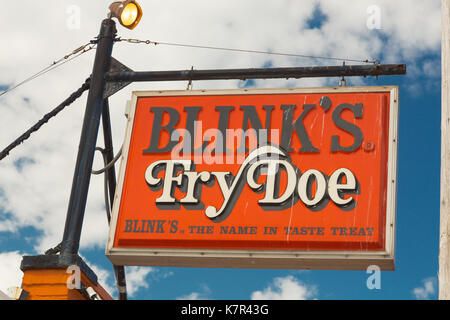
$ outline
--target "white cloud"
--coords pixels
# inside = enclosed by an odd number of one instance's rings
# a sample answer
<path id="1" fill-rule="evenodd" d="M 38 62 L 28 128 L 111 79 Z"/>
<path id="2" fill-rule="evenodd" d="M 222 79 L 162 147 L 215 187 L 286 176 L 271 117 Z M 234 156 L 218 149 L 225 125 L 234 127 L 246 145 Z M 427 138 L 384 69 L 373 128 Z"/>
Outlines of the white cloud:
<path id="1" fill-rule="evenodd" d="M 86 261 L 89 266 L 94 272 L 97 276 L 99 285 L 100 284 L 113 298 L 117 295 L 117 290 L 115 282 L 115 278 L 113 272 L 109 270 L 107 270 L 95 264 Z"/>
<path id="2" fill-rule="evenodd" d="M 125 274 L 126 282 L 127 294 L 128 298 L 132 298 L 142 289 L 148 289 L 150 281 L 161 279 L 171 275 L 170 274 L 162 272 L 155 268 L 147 267 L 125 267 L 126 276 Z M 89 262 L 88 264 L 98 277 L 98 281 L 107 292 L 113 297 L 117 296 L 117 292 L 116 281 L 113 270 L 107 270 L 99 266 Z M 152 279 L 148 279 L 151 274 L 155 275 Z"/>
<path id="3" fill-rule="evenodd" d="M 275 278 L 271 284 L 268 287 L 261 291 L 254 291 L 251 295 L 251 300 L 306 300 L 315 298 L 319 292 L 315 286 L 303 284 L 303 283 L 293 276 L 287 276 L 285 277 L 281 277 Z"/>
<path id="4" fill-rule="evenodd" d="M 10 252 L 0 252 L 0 290 L 6 293 L 8 288 L 13 287 L 20 287 L 22 282 L 23 273 L 20 269 L 20 264 L 22 259 L 22 255 L 17 251 Z"/>
<path id="5" fill-rule="evenodd" d="M 205 300 L 210 299 L 211 292 L 210 288 L 206 285 L 202 285 L 201 289 L 202 290 L 189 293 L 190 294 L 183 295 L 177 298 L 177 300 Z"/>
<path id="6" fill-rule="evenodd" d="M 176 299 L 180 300 L 204 300 L 203 294 L 198 292 L 193 292 L 182 296 Z"/>
<path id="7" fill-rule="evenodd" d="M 152 273 L 156 272 L 156 269 L 149 267 L 126 267 L 127 292 L 131 298 L 141 289 L 145 289 L 149 287 L 149 279 L 146 278 Z"/>
<path id="8" fill-rule="evenodd" d="M 414 79 L 421 75 L 428 76 L 434 73 L 434 60 L 427 61 L 426 65 L 413 68 L 418 58 L 428 53 L 440 54 L 440 1 L 404 0 L 397 1 L 377 0 L 352 1 L 348 0 L 306 1 L 282 0 L 262 3 L 256 0 L 232 0 L 211 4 L 201 0 L 181 1 L 160 1 L 142 2 L 144 15 L 140 25 L 131 32 L 117 25 L 120 37 L 259 50 L 363 59 L 384 56 L 383 62 L 408 62 L 408 68 L 415 69 Z M 32 226 L 41 232 L 35 242 L 35 250 L 40 253 L 61 241 L 72 181 L 86 99 L 86 95 L 62 112 L 0 162 L 0 231 L 19 232 L 21 227 Z M 66 10 L 75 3 L 68 0 L 53 2 L 50 8 L 46 2 L 25 0 L 4 2 L 0 11 L 0 25 L 3 45 L 0 55 L 0 85 L 16 83 L 97 36 L 101 19 L 105 17 L 110 0 L 93 1 L 83 0 L 77 1 L 80 11 L 80 29 L 69 29 L 66 24 L 71 17 Z M 0 149 L 7 145 L 80 86 L 92 71 L 93 50 L 77 59 L 19 88 L 0 98 Z M 223 68 L 260 67 L 266 63 L 276 66 L 295 66 L 317 64 L 341 64 L 336 62 L 274 56 L 126 43 L 115 43 L 113 56 L 134 70 L 161 70 Z M 106 242 L 107 224 L 104 210 L 103 189 L 103 176 L 92 176 L 81 242 L 81 249 L 103 247 Z M 135 83 L 110 98 L 113 134 L 116 152 L 121 145 L 125 129 L 124 108 L 132 90 L 186 89 L 186 82 L 165 83 Z M 263 80 L 254 82 L 260 87 L 337 85 L 338 79 L 297 80 Z M 381 8 L 381 30 L 369 30 L 366 25 L 367 7 L 375 4 Z M 194 88 L 237 88 L 239 81 L 194 82 Z M 318 5 L 326 18 L 319 29 L 307 29 L 307 23 Z M 96 155 L 94 167 L 101 168 L 100 156 Z M 16 161 L 28 159 L 20 169 Z M 99 146 L 104 141 L 100 129 Z M 348 80 L 349 83 L 361 83 L 361 80 Z M 22 12 L 14 16 L 10 12 Z"/>
<path id="9" fill-rule="evenodd" d="M 435 298 L 437 286 L 437 282 L 436 278 L 432 277 L 431 278 L 427 278 L 423 280 L 422 281 L 422 285 L 423 286 L 414 288 L 412 292 L 415 298 L 415 299 L 422 300 L 428 300 L 434 298 Z"/>

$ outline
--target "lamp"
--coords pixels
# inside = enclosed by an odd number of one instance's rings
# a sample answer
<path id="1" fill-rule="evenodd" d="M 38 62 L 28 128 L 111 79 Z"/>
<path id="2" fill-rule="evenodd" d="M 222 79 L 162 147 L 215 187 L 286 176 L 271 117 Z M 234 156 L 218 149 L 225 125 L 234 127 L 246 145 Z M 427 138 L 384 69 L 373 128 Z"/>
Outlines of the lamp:
<path id="1" fill-rule="evenodd" d="M 142 9 L 136 1 L 132 0 L 128 0 L 124 1 L 118 1 L 111 4 L 109 8 L 111 17 L 117 18 L 121 25 L 131 30 L 135 28 L 139 22 L 142 16 Z"/>

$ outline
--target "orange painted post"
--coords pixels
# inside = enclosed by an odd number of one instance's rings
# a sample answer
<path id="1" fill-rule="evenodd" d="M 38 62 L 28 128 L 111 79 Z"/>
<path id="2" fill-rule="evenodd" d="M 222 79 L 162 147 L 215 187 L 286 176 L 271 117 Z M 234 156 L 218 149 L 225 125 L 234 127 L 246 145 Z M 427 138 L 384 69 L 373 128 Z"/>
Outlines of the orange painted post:
<path id="1" fill-rule="evenodd" d="M 21 269 L 24 273 L 22 284 L 22 289 L 29 293 L 27 300 L 89 300 L 90 298 L 86 291 L 87 287 L 92 289 L 100 300 L 114 300 L 111 296 L 98 282 L 97 276 L 81 258 L 75 255 L 67 257 L 59 255 L 41 255 L 39 256 L 24 256 L 21 265 Z"/>
<path id="2" fill-rule="evenodd" d="M 44 269 L 40 270 L 25 270 L 22 284 L 22 288 L 30 293 L 27 300 L 87 300 L 87 297 L 83 296 L 80 290 L 76 289 L 69 289 L 67 282 L 71 274 L 66 272 L 64 269 Z M 113 300 L 113 299 L 100 284 L 95 285 L 86 275 L 81 272 L 81 282 L 87 287 L 91 287 L 96 291 L 101 300 Z"/>

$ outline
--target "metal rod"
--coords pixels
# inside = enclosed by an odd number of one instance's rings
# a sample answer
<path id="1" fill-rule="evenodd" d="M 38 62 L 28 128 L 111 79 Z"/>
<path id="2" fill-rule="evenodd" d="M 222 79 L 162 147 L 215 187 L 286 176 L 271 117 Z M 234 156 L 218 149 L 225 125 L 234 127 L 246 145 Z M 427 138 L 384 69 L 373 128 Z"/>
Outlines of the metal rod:
<path id="1" fill-rule="evenodd" d="M 108 99 L 105 99 L 102 112 L 102 124 L 104 140 L 104 145 L 106 152 L 106 163 L 110 163 L 114 157 L 112 134 L 110 116 L 109 103 Z M 119 266 L 115 265 L 113 266 L 117 284 L 119 300 L 127 300 L 126 278 L 125 273 L 124 266 Z M 110 208 L 114 207 L 113 206 L 114 198 L 116 187 L 116 176 L 114 164 L 107 172 L 108 181 L 108 185 L 110 204 Z"/>
<path id="2" fill-rule="evenodd" d="M 201 80 L 226 80 L 237 79 L 241 80 L 252 79 L 287 78 L 335 77 L 366 76 L 399 75 L 406 74 L 406 64 L 374 64 L 372 65 L 355 65 L 333 66 L 298 67 L 280 68 L 258 68 L 236 69 L 189 70 L 165 71 L 122 72 L 107 73 L 105 78 L 107 82 L 128 81 L 178 81 Z"/>
<path id="3" fill-rule="evenodd" d="M 78 254 L 81 232 L 90 180 L 93 160 L 98 132 L 103 106 L 103 95 L 105 84 L 104 77 L 109 68 L 114 39 L 116 35 L 116 30 L 114 21 L 110 19 L 106 19 L 102 21 L 100 30 L 90 87 L 82 129 L 72 187 L 68 208 L 62 244 L 61 255 L 71 255 Z"/>
<path id="4" fill-rule="evenodd" d="M 110 163 L 114 158 L 114 154 L 112 138 L 112 134 L 110 117 L 109 104 L 108 99 L 105 99 L 104 102 L 102 114 L 102 124 L 104 139 L 104 145 L 106 153 L 106 163 Z M 111 209 L 113 204 L 116 186 L 116 175 L 115 168 L 113 165 L 108 171 L 108 183 Z"/>

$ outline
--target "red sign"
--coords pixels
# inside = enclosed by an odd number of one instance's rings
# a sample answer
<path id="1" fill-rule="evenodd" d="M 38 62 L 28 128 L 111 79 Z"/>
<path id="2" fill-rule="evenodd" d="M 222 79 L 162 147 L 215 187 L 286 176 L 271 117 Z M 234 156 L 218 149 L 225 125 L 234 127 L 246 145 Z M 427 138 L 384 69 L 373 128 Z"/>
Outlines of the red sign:
<path id="1" fill-rule="evenodd" d="M 128 123 L 107 251 L 108 257 L 115 263 L 127 265 L 193 266 L 227 267 L 347 269 L 364 268 L 374 263 L 383 269 L 394 269 L 394 239 L 398 87 L 343 87 L 337 88 L 257 90 L 135 92 L 128 117 Z"/>

